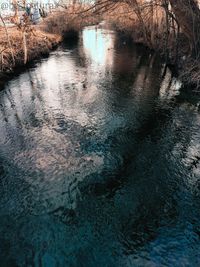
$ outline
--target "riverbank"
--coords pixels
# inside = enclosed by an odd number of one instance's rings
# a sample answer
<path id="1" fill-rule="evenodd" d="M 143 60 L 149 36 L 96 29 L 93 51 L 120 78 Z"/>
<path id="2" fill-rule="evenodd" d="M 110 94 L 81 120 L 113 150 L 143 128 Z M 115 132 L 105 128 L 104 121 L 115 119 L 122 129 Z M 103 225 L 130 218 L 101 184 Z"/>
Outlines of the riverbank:
<path id="1" fill-rule="evenodd" d="M 11 44 L 11 46 L 8 45 L 7 37 L 7 33 L 4 29 L 0 29 L 0 35 L 1 41 L 0 45 L 1 57 L 1 66 L 0 75 L 3 76 L 7 74 L 11 73 L 18 67 L 24 65 L 24 58 L 25 54 L 24 47 L 23 33 L 21 31 L 18 27 L 13 27 L 7 29 L 9 37 Z M 41 30 L 37 27 L 33 26 L 29 34 L 26 34 L 26 38 L 27 58 L 26 63 L 27 63 L 43 55 L 47 54 L 60 43 L 62 39 L 61 35 L 57 34 L 51 34 Z"/>
<path id="2" fill-rule="evenodd" d="M 77 37 L 80 30 L 85 26 L 93 24 L 96 22 L 95 18 L 91 16 L 84 18 L 78 17 L 76 9 L 72 11 L 71 9 L 65 10 L 55 12 L 50 15 L 46 18 L 41 21 L 38 25 L 34 25 L 28 24 L 24 26 L 18 25 L 11 27 L 0 27 L 0 40 L 1 38 L 0 47 L 0 77 L 3 78 L 15 72 L 18 67 L 24 66 L 32 61 L 50 53 L 54 49 L 61 43 L 63 39 L 67 37 L 72 38 L 75 36 Z M 78 10 L 81 9 L 77 7 Z"/>
<path id="3" fill-rule="evenodd" d="M 118 7 L 104 16 L 104 20 L 109 20 L 115 27 L 117 31 L 121 34 L 123 38 L 130 39 L 135 43 L 142 44 L 160 55 L 165 63 L 172 69 L 181 80 L 185 84 L 195 88 L 195 89 L 200 88 L 200 63 L 197 56 L 194 56 L 188 39 L 181 29 L 177 26 L 176 21 L 172 16 L 167 22 L 166 17 L 166 10 L 161 6 L 156 6 L 146 5 L 143 9 L 142 7 L 135 10 L 127 4 L 124 3 L 119 5 Z M 124 16 L 125 9 L 128 16 Z"/>

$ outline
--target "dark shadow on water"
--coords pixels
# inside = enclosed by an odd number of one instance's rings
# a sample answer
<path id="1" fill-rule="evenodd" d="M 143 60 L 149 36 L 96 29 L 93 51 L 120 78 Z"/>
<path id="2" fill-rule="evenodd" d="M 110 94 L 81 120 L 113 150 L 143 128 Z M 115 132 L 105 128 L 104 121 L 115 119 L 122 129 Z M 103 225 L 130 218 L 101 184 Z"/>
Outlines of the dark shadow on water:
<path id="1" fill-rule="evenodd" d="M 62 45 L 61 45 L 63 48 L 64 49 L 74 50 L 75 49 L 78 47 L 79 38 L 78 37 L 76 38 L 65 38 L 63 41 Z"/>
<path id="2" fill-rule="evenodd" d="M 196 199 L 187 185 L 195 183 L 193 170 L 198 170 L 198 152 L 194 148 L 198 143 L 198 112 L 189 108 L 182 94 L 173 96 L 173 81 L 168 70 L 163 76 L 163 64 L 157 56 L 147 49 L 124 42 L 119 43 L 113 32 L 93 28 L 86 32 L 86 40 L 67 40 L 48 58 L 35 63 L 28 70 L 16 75 L 15 79 L 6 85 L 6 91 L 1 93 L 0 106 L 1 126 L 0 131 L 0 220 L 1 239 L 0 244 L 0 257 L 2 266 L 60 266 L 108 267 L 135 266 L 180 266 L 181 251 L 185 252 L 187 261 L 192 259 L 191 255 L 186 253 L 191 249 L 187 239 L 195 239 L 194 231 L 198 232 L 199 207 L 198 186 L 195 186 Z M 172 256 L 169 264 L 167 252 L 169 249 Z M 198 105 L 197 101 L 187 101 L 192 105 Z M 193 249 L 198 244 L 193 242 Z M 184 226 L 188 221 L 189 227 Z M 168 231 L 167 239 L 164 234 Z"/>

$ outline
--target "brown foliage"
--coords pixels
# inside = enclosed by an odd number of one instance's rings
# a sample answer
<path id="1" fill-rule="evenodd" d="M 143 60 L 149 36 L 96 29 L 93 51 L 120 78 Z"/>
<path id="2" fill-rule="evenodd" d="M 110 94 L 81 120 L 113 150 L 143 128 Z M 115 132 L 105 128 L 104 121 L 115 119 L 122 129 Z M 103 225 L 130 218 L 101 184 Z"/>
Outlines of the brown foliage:
<path id="1" fill-rule="evenodd" d="M 15 65 L 13 65 L 12 58 L 6 37 L 4 29 L 0 27 L 0 35 L 1 41 L 0 45 L 1 65 L 1 72 L 8 72 L 12 70 L 16 66 L 24 64 L 24 43 L 23 45 L 24 39 L 21 30 L 16 27 L 11 27 L 13 28 L 8 28 L 8 31 L 10 38 L 15 59 Z M 54 34 L 45 33 L 37 29 L 32 28 L 32 32 L 26 36 L 27 55 L 27 61 L 36 58 L 42 54 L 47 53 L 51 50 L 53 46 L 57 44 L 61 41 L 61 36 Z"/>

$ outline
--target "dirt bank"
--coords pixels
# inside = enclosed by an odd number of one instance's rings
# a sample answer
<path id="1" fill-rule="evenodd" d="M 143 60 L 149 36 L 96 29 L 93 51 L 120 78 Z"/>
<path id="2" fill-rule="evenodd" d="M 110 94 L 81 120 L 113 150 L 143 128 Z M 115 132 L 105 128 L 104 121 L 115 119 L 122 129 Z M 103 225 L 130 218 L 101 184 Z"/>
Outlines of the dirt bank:
<path id="1" fill-rule="evenodd" d="M 126 3 L 118 5 L 118 7 L 104 16 L 104 18 L 114 24 L 117 30 L 122 33 L 122 35 L 132 39 L 136 43 L 143 44 L 161 55 L 165 63 L 173 69 L 184 83 L 196 88 L 200 88 L 200 61 L 192 55 L 191 48 L 187 37 L 177 25 L 173 17 L 166 18 L 166 13 L 164 8 L 160 6 L 154 6 L 146 4 L 144 8 L 140 6 L 133 11 L 133 7 Z"/>
<path id="2" fill-rule="evenodd" d="M 1 38 L 0 46 L 0 58 L 1 62 L 0 67 L 1 67 L 0 71 L 0 75 L 4 75 L 4 74 L 13 72 L 15 68 L 25 64 L 24 63 L 25 52 L 24 45 L 24 39 L 22 31 L 17 27 L 11 27 L 7 29 L 11 45 L 9 45 L 8 40 L 7 34 L 3 26 L 0 30 L 0 40 Z M 26 59 L 27 63 L 41 56 L 42 55 L 47 54 L 55 47 L 60 43 L 62 39 L 61 35 L 57 34 L 52 34 L 42 31 L 39 27 L 33 26 L 30 32 L 26 34 L 27 61 Z"/>
<path id="3" fill-rule="evenodd" d="M 27 25 L 16 25 L 12 27 L 0 27 L 0 77 L 3 77 L 7 74 L 13 73 L 17 68 L 27 64 L 31 61 L 49 53 L 53 49 L 66 37 L 68 32 L 70 33 L 69 35 L 72 39 L 72 33 L 77 35 L 78 32 L 85 26 L 97 23 L 96 19 L 92 16 L 89 15 L 86 17 L 77 16 L 77 10 L 81 10 L 79 6 L 75 7 L 77 8 L 69 9 L 70 8 L 54 12 L 44 19 L 37 25 L 31 25 L 31 23 L 27 23 Z"/>

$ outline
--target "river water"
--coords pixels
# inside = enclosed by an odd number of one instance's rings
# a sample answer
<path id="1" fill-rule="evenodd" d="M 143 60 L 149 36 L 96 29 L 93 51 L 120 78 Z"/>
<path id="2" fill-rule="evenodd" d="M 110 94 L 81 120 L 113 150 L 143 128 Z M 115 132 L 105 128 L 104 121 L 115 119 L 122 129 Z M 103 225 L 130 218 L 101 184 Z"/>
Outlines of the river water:
<path id="1" fill-rule="evenodd" d="M 69 41 L 60 47 L 47 58 L 36 62 L 31 67 L 8 82 L 0 93 L 0 256 L 0 266 L 88 267 L 200 266 L 200 129 L 199 96 L 190 96 L 180 89 L 181 85 L 164 66 L 158 58 L 147 50 L 138 46 L 128 45 L 125 40 L 120 41 L 116 33 L 111 30 L 94 27 L 83 29 L 78 43 Z"/>

